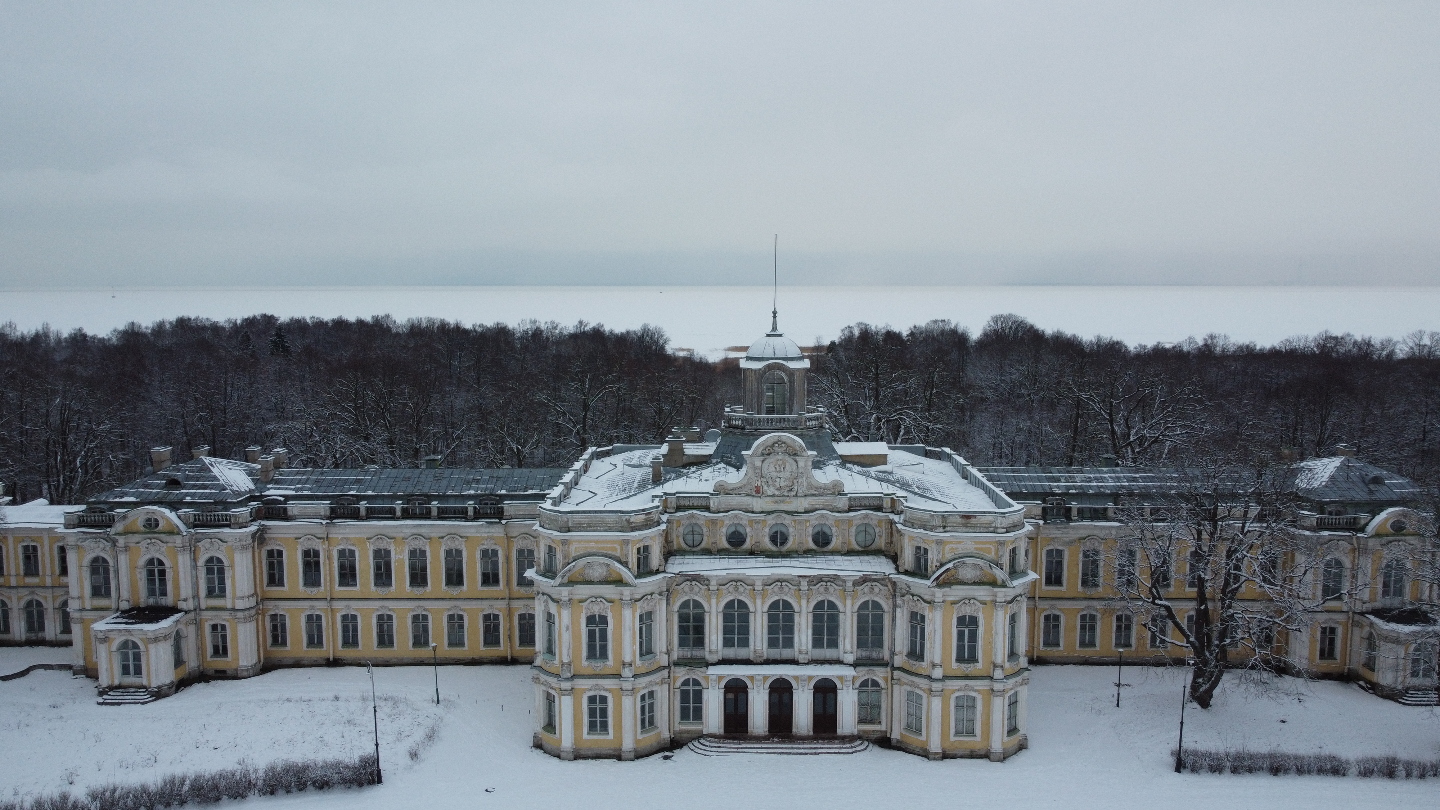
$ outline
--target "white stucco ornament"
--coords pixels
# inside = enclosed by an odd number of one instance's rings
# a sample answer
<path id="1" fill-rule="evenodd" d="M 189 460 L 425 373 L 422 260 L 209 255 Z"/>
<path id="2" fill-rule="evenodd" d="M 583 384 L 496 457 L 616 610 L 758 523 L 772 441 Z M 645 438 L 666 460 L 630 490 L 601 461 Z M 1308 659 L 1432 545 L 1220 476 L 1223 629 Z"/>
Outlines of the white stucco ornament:
<path id="1" fill-rule="evenodd" d="M 816 454 L 808 449 L 798 437 L 783 432 L 763 436 L 745 454 L 745 470 L 740 480 L 735 482 L 719 481 L 715 484 L 715 492 L 719 494 L 751 495 L 765 497 L 798 497 L 812 495 L 834 495 L 843 493 L 843 484 L 839 480 L 821 481 L 814 476 L 813 465 Z"/>

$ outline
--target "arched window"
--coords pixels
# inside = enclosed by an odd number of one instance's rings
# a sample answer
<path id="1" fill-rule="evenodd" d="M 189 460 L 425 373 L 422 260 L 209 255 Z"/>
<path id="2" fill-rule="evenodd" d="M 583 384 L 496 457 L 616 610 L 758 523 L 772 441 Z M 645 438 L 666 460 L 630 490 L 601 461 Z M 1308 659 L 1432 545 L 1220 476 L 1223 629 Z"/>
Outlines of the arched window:
<path id="1" fill-rule="evenodd" d="M 697 548 L 703 544 L 704 540 L 704 530 L 702 525 L 698 523 L 688 523 L 682 530 L 682 542 L 688 548 Z"/>
<path id="2" fill-rule="evenodd" d="M 790 414 L 789 383 L 787 377 L 779 371 L 771 371 L 764 376 L 762 384 L 763 398 L 763 413 L 768 415 Z"/>
<path id="3" fill-rule="evenodd" d="M 812 611 L 812 650 L 830 650 L 838 652 L 840 645 L 840 610 L 836 603 L 826 598 L 818 601 Z"/>
<path id="4" fill-rule="evenodd" d="M 1411 679 L 1430 680 L 1435 679 L 1437 670 L 1436 647 L 1433 641 L 1421 641 L 1414 645 L 1410 658 L 1409 675 Z"/>
<path id="5" fill-rule="evenodd" d="M 417 613 L 412 615 L 410 619 L 411 629 L 411 646 L 415 649 L 422 649 L 431 647 L 430 618 L 427 613 Z"/>
<path id="6" fill-rule="evenodd" d="M 1333 557 L 1325 560 L 1322 566 L 1321 585 L 1321 599 L 1328 600 L 1339 598 L 1343 591 L 1344 586 L 1345 566 L 1342 560 Z"/>
<path id="7" fill-rule="evenodd" d="M 9 635 L 11 631 L 10 611 L 8 603 L 0 599 L 0 635 Z"/>
<path id="8" fill-rule="evenodd" d="M 679 698 L 679 723 L 703 723 L 703 688 L 699 680 L 691 677 L 681 682 Z"/>
<path id="9" fill-rule="evenodd" d="M 128 639 L 120 642 L 116 648 L 120 673 L 120 677 L 124 679 L 143 679 L 143 660 L 141 648 L 137 642 Z"/>
<path id="10" fill-rule="evenodd" d="M 603 662 L 609 659 L 608 637 L 609 623 L 609 616 L 601 614 L 592 614 L 586 617 L 585 624 L 586 628 L 585 657 L 587 661 Z"/>
<path id="11" fill-rule="evenodd" d="M 112 597 L 111 568 L 109 561 L 104 556 L 93 556 L 88 565 L 90 584 L 90 597 L 95 598 L 108 599 Z"/>
<path id="12" fill-rule="evenodd" d="M 159 604 L 168 599 L 168 569 L 162 560 L 152 557 L 145 562 L 143 566 L 146 602 L 150 604 Z"/>
<path id="13" fill-rule="evenodd" d="M 739 599 L 731 599 L 724 604 L 722 611 L 722 649 L 736 651 L 747 650 L 751 647 L 750 636 L 750 608 L 745 602 Z"/>
<path id="14" fill-rule="evenodd" d="M 39 600 L 31 599 L 23 603 L 24 625 L 24 631 L 26 635 L 43 635 L 45 631 L 45 607 Z"/>
<path id="15" fill-rule="evenodd" d="M 793 651 L 795 644 L 794 638 L 795 628 L 795 611 L 793 606 L 788 600 L 780 599 L 770 604 L 767 609 L 767 650 L 778 651 Z"/>
<path id="16" fill-rule="evenodd" d="M 737 524 L 731 524 L 726 531 L 726 544 L 733 548 L 739 548 L 745 545 L 747 538 L 747 532 L 744 526 Z"/>
<path id="17" fill-rule="evenodd" d="M 979 635 L 980 621 L 978 616 L 972 615 L 958 615 L 956 619 L 956 636 L 955 657 L 956 663 L 974 663 L 979 661 Z"/>
<path id="18" fill-rule="evenodd" d="M 885 658 L 885 612 L 880 602 L 873 600 L 866 600 L 859 605 L 856 614 L 856 639 L 857 657 L 866 660 L 877 660 Z"/>
<path id="19" fill-rule="evenodd" d="M 428 555 L 425 548 L 418 546 L 412 546 L 407 553 L 407 565 L 408 587 L 420 589 L 428 588 Z"/>
<path id="20" fill-rule="evenodd" d="M 879 682 L 872 678 L 863 680 L 859 685 L 857 691 L 858 704 L 857 723 L 861 725 L 876 725 L 881 723 L 883 719 L 883 691 Z"/>
<path id="21" fill-rule="evenodd" d="M 224 598 L 226 594 L 226 566 L 224 560 L 217 556 L 210 556 L 204 561 L 205 581 L 205 597 L 210 598 Z"/>
<path id="22" fill-rule="evenodd" d="M 72 635 L 71 618 L 68 604 L 68 600 L 61 600 L 57 606 L 58 633 L 61 635 Z"/>
<path id="23" fill-rule="evenodd" d="M 682 657 L 690 657 L 703 656 L 705 645 L 704 631 L 705 617 L 704 607 L 698 600 L 688 599 L 681 603 L 677 611 L 677 646 Z"/>
<path id="24" fill-rule="evenodd" d="M 955 696 L 953 703 L 953 737 L 975 737 L 977 732 L 978 704 L 977 696 L 972 694 L 961 694 Z"/>
<path id="25" fill-rule="evenodd" d="M 1406 571 L 1404 561 L 1396 559 L 1392 559 L 1384 563 L 1382 567 L 1381 599 L 1400 599 L 1405 597 L 1406 583 Z"/>

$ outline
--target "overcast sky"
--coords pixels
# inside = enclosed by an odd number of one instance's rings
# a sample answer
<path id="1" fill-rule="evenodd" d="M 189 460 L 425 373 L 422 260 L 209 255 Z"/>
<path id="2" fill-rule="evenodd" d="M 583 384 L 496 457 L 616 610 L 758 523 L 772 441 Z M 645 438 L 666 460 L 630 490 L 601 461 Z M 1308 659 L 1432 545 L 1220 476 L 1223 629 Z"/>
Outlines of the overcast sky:
<path id="1" fill-rule="evenodd" d="M 59 3 L 0 3 L 0 288 L 222 284 L 769 283 L 771 234 L 780 233 L 782 281 L 793 283 L 1438 283 L 1440 275 L 1440 2 L 1154 3 L 755 3 L 395 5 Z"/>

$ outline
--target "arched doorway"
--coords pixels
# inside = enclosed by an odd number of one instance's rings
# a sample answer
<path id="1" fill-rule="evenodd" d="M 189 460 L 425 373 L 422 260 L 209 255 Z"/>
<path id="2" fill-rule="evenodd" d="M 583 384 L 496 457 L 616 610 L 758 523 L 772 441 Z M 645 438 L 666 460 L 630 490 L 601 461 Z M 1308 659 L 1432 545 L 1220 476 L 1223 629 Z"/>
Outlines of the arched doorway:
<path id="1" fill-rule="evenodd" d="M 819 736 L 832 736 L 837 734 L 838 724 L 838 690 L 836 684 L 831 680 L 827 678 L 817 681 L 813 689 L 813 734 Z"/>
<path id="2" fill-rule="evenodd" d="M 723 729 L 725 734 L 735 734 L 742 735 L 748 733 L 748 698 L 749 686 L 745 681 L 738 679 L 731 679 L 724 685 L 723 702 Z"/>
<path id="3" fill-rule="evenodd" d="M 793 685 L 787 680 L 781 678 L 770 682 L 768 689 L 768 704 L 769 714 L 768 730 L 771 735 L 790 735 L 793 730 Z"/>

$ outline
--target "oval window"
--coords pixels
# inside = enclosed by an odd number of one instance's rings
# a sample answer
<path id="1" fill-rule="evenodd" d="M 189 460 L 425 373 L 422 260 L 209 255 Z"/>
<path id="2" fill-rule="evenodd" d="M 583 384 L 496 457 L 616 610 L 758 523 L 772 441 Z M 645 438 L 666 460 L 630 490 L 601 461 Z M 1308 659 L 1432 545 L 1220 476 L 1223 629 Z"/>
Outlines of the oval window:
<path id="1" fill-rule="evenodd" d="M 812 543 L 816 548 L 823 549 L 830 547 L 833 542 L 833 530 L 827 525 L 822 524 L 814 527 L 811 535 Z"/>
<path id="2" fill-rule="evenodd" d="M 733 548 L 739 548 L 745 545 L 747 538 L 747 533 L 745 528 L 738 524 L 733 524 L 727 528 L 726 537 L 726 543 Z"/>
<path id="3" fill-rule="evenodd" d="M 776 525 L 771 527 L 769 534 L 769 541 L 772 546 L 778 549 L 784 548 L 790 541 L 788 530 L 783 525 Z"/>
<path id="4" fill-rule="evenodd" d="M 876 541 L 876 531 L 873 525 L 866 523 L 862 523 L 855 527 L 854 534 L 854 541 L 857 546 L 861 548 L 868 548 L 874 545 Z"/>
<path id="5" fill-rule="evenodd" d="M 142 519 L 142 527 L 148 531 L 154 531 L 160 529 L 160 520 L 154 516 L 148 516 Z"/>
<path id="6" fill-rule="evenodd" d="M 704 531 L 702 526 L 696 523 L 686 524 L 682 531 L 682 541 L 685 546 L 692 549 L 701 546 L 704 540 Z"/>
<path id="7" fill-rule="evenodd" d="M 1408 524 L 1402 519 L 1391 520 L 1390 525 L 1391 532 L 1397 534 L 1404 533 L 1408 527 Z"/>

